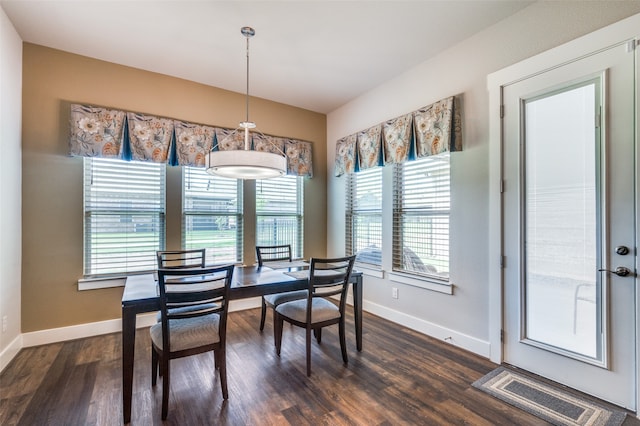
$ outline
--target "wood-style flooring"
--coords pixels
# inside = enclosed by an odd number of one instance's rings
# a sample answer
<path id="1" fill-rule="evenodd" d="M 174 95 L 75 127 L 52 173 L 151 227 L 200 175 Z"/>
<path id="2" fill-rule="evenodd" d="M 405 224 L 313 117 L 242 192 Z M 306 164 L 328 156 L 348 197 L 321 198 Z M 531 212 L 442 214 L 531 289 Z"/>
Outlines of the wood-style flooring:
<path id="1" fill-rule="evenodd" d="M 349 365 L 342 364 L 336 326 L 323 330 L 322 344 L 312 343 L 312 377 L 306 378 L 304 330 L 285 324 L 281 358 L 275 355 L 270 312 L 263 334 L 258 331 L 260 309 L 230 313 L 229 317 L 227 359 L 228 365 L 229 399 L 223 402 L 218 377 L 214 371 L 212 353 L 172 361 L 169 413 L 165 424 L 176 425 L 489 425 L 543 425 L 547 423 L 471 387 L 471 383 L 497 366 L 486 359 L 366 313 L 363 324 L 363 352 L 356 352 L 352 316 L 347 327 Z M 122 425 L 121 336 L 117 333 L 23 349 L 0 375 L 0 425 Z M 151 388 L 150 341 L 147 328 L 137 332 L 132 417 L 131 425 L 160 425 L 162 385 Z"/>

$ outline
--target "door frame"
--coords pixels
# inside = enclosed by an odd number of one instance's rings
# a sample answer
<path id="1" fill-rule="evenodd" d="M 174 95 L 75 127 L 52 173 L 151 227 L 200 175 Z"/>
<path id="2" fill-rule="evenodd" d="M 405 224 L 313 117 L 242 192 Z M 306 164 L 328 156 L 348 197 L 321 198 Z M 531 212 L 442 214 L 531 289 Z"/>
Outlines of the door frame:
<path id="1" fill-rule="evenodd" d="M 617 44 L 625 43 L 628 51 L 635 49 L 635 133 L 634 142 L 636 167 L 635 184 L 635 210 L 640 213 L 640 174 L 638 170 L 640 163 L 640 54 L 640 13 L 584 36 L 488 75 L 487 80 L 489 95 L 490 126 L 489 159 L 489 250 L 488 254 L 489 268 L 489 328 L 490 360 L 499 364 L 503 361 L 503 348 L 501 339 L 504 315 L 503 306 L 504 299 L 503 294 L 504 280 L 502 264 L 505 260 L 503 256 L 503 206 L 502 195 L 505 183 L 503 179 L 503 131 L 501 113 L 504 87 Z M 635 357 L 636 372 L 635 379 L 637 417 L 640 418 L 640 279 L 637 274 L 632 285 L 635 285 L 635 312 L 636 316 L 635 329 L 636 338 Z M 635 238 L 637 250 L 640 250 L 640 224 L 636 217 Z M 640 273 L 640 256 L 636 253 L 635 269 Z"/>

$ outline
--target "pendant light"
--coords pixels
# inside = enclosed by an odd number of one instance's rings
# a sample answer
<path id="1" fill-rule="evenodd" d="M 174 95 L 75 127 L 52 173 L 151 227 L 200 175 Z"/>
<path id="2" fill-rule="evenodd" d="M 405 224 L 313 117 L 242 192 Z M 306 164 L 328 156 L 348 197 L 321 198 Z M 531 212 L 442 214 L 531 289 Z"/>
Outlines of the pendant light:
<path id="1" fill-rule="evenodd" d="M 249 39 L 255 35 L 255 30 L 250 27 L 242 27 L 241 32 L 246 39 L 246 120 L 240 123 L 238 128 L 218 144 L 218 148 L 227 139 L 232 138 L 240 131 L 244 132 L 244 150 L 211 150 L 206 157 L 206 171 L 211 174 L 229 178 L 242 179 L 267 179 L 285 175 L 287 170 L 287 162 L 286 157 L 282 151 L 276 147 L 280 153 L 275 153 L 264 151 L 257 151 L 252 149 L 252 143 L 251 130 L 256 128 L 256 123 L 249 121 Z"/>

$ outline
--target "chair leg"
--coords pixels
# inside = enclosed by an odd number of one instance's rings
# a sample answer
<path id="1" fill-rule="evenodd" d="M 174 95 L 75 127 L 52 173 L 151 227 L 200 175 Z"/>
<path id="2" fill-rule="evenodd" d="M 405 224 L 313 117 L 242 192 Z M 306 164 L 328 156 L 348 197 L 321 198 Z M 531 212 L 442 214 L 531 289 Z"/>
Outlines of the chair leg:
<path id="1" fill-rule="evenodd" d="M 311 329 L 307 327 L 306 332 L 306 358 L 307 374 L 308 378 L 311 374 Z"/>
<path id="2" fill-rule="evenodd" d="M 319 344 L 321 343 L 322 333 L 322 328 L 316 328 L 318 329 L 314 329 L 314 336 L 315 336 L 318 343 Z"/>
<path id="3" fill-rule="evenodd" d="M 152 386 L 156 386 L 157 381 L 158 369 L 158 356 L 156 351 L 152 346 L 151 350 L 152 354 Z"/>
<path id="4" fill-rule="evenodd" d="M 162 406 L 162 420 L 166 420 L 168 412 L 168 406 L 170 385 L 169 376 L 170 378 L 169 365 L 169 360 L 165 353 L 165 356 L 161 356 L 162 369 L 164 373 L 163 376 L 163 383 Z"/>
<path id="5" fill-rule="evenodd" d="M 266 303 L 264 297 L 262 297 L 261 310 L 261 318 L 259 330 L 262 332 L 263 331 L 266 318 L 266 314 L 267 308 Z"/>
<path id="6" fill-rule="evenodd" d="M 225 400 L 229 399 L 228 398 L 227 373 L 226 372 L 226 348 L 222 348 L 214 352 L 218 360 L 218 364 L 220 379 L 223 398 Z"/>
<path id="7" fill-rule="evenodd" d="M 345 331 L 346 327 L 344 319 L 344 315 L 342 319 L 339 323 L 339 336 L 342 355 L 343 361 L 346 365 L 348 362 L 348 358 L 346 344 Z"/>
<path id="8" fill-rule="evenodd" d="M 282 316 L 276 312 L 274 308 L 274 343 L 276 348 L 276 352 L 278 356 L 280 356 L 282 339 L 283 323 L 284 322 Z"/>

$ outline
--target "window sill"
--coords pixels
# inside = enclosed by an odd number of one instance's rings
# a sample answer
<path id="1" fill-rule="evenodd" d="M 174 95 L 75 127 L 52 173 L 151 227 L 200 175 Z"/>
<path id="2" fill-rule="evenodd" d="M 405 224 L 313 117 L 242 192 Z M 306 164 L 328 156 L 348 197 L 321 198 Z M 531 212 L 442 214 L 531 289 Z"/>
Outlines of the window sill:
<path id="1" fill-rule="evenodd" d="M 411 275 L 394 272 L 389 272 L 388 276 L 391 281 L 438 292 L 445 294 L 453 295 L 453 289 L 454 285 L 449 282 L 445 282 L 437 280 L 433 280 L 426 278 L 417 278 Z"/>
<path id="2" fill-rule="evenodd" d="M 83 278 L 79 279 L 77 283 L 79 291 L 100 289 L 109 288 L 120 287 L 124 287 L 127 276 L 123 276 L 121 277 L 95 278 Z"/>
<path id="3" fill-rule="evenodd" d="M 384 271 L 381 269 L 377 269 L 368 265 L 364 264 L 355 264 L 354 269 L 354 270 L 362 272 L 365 275 L 378 278 L 384 278 Z"/>

